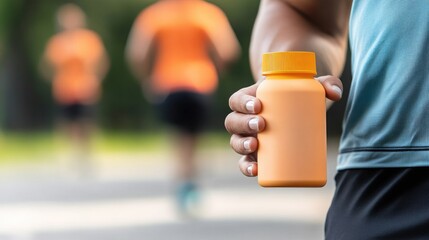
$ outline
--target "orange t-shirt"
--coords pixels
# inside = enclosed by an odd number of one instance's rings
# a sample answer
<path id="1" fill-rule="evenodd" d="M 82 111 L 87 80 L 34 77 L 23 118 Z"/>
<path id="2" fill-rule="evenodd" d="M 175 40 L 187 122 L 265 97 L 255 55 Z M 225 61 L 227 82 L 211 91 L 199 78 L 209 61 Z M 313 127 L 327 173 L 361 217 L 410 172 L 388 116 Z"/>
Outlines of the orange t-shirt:
<path id="1" fill-rule="evenodd" d="M 84 29 L 78 29 L 60 33 L 52 37 L 48 43 L 45 54 L 46 59 L 52 65 L 54 70 L 53 87 L 53 94 L 56 101 L 62 104 L 70 104 L 74 103 L 91 104 L 98 100 L 100 93 L 100 83 L 101 79 L 97 76 L 97 71 L 104 54 L 104 47 L 98 35 L 92 31 Z"/>
<path id="2" fill-rule="evenodd" d="M 217 47 L 223 47 L 222 44 L 226 47 L 231 36 L 225 37 L 226 34 L 231 35 L 232 31 L 224 31 L 231 29 L 228 20 L 222 11 L 217 7 L 209 3 L 198 0 L 164 0 L 156 3 L 143 11 L 137 19 L 134 28 L 147 38 L 153 40 L 155 59 L 153 64 L 152 79 L 152 84 L 153 90 L 158 93 L 167 93 L 176 90 L 189 90 L 204 93 L 210 93 L 216 89 L 218 77 L 215 65 L 210 56 L 210 50 L 213 49 L 214 41 L 217 41 Z M 231 38 L 235 39 L 235 35 Z"/>

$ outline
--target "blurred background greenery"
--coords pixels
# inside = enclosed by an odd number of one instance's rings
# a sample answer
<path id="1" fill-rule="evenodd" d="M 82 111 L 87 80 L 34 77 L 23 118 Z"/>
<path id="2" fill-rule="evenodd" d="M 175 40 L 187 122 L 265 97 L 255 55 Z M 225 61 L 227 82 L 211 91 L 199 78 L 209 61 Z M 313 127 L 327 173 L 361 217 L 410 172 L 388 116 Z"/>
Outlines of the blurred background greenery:
<path id="1" fill-rule="evenodd" d="M 62 4 L 71 2 L 78 4 L 88 15 L 88 26 L 100 34 L 106 46 L 111 62 L 111 68 L 103 84 L 103 96 L 98 106 L 97 123 L 102 130 L 115 131 L 155 130 L 161 127 L 157 121 L 153 110 L 143 97 L 137 80 L 132 77 L 124 60 L 124 48 L 132 23 L 140 11 L 155 1 L 143 0 L 76 0 L 72 1 L 58 0 L 0 0 L 0 118 L 2 130 L 7 132 L 24 131 L 44 131 L 52 129 L 55 122 L 56 110 L 52 100 L 50 84 L 43 80 L 38 71 L 39 64 L 46 42 L 57 31 L 54 20 L 55 10 Z M 227 102 L 230 95 L 237 90 L 252 83 L 252 78 L 248 62 L 248 50 L 253 23 L 257 13 L 259 1 L 237 0 L 232 1 L 222 0 L 210 0 L 225 11 L 239 39 L 243 50 L 240 60 L 229 67 L 227 72 L 221 75 L 219 88 L 215 95 L 215 107 L 210 127 L 214 131 L 223 131 L 223 121 L 229 110 Z M 341 120 L 344 109 L 345 99 L 328 112 L 328 129 L 330 134 L 338 134 L 341 129 Z M 349 71 L 347 68 L 345 80 L 348 87 Z"/>

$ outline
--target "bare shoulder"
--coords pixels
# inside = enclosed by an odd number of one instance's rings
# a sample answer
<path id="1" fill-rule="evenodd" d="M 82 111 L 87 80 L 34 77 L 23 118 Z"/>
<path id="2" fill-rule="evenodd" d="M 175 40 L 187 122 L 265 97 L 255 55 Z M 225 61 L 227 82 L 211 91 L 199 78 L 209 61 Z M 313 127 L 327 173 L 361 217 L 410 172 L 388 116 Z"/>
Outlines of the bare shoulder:
<path id="1" fill-rule="evenodd" d="M 101 38 L 99 34 L 93 30 L 84 28 L 85 29 L 80 29 L 77 33 L 84 38 L 93 41 L 101 41 Z"/>
<path id="2" fill-rule="evenodd" d="M 204 1 L 199 1 L 198 0 L 199 4 L 195 6 L 197 6 L 201 9 L 202 9 L 209 13 L 215 14 L 219 14 L 223 15 L 224 13 L 224 11 L 218 6 L 212 3 Z"/>
<path id="3" fill-rule="evenodd" d="M 57 33 L 50 37 L 47 43 L 48 46 L 51 46 L 58 45 L 59 41 L 60 43 L 62 38 L 63 39 L 65 37 L 63 33 L 59 32 L 61 33 Z"/>
<path id="4" fill-rule="evenodd" d="M 163 15 L 159 12 L 163 12 L 168 5 L 166 2 L 167 1 L 158 1 L 152 4 L 151 4 L 139 12 L 135 20 L 136 23 L 141 24 L 148 21 L 153 18 L 158 17 L 160 14 Z"/>

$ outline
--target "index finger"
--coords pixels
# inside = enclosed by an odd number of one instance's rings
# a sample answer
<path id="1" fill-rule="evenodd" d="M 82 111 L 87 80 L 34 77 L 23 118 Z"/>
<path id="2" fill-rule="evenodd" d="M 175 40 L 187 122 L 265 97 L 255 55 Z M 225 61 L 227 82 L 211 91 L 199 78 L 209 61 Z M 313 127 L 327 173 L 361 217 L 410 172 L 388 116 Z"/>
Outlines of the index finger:
<path id="1" fill-rule="evenodd" d="M 255 114 L 260 112 L 262 107 L 260 100 L 256 98 L 256 91 L 261 81 L 258 81 L 258 82 L 248 87 L 240 89 L 240 90 L 236 92 L 230 97 L 229 101 L 229 105 L 231 109 L 231 110 L 242 113 L 247 114 Z"/>

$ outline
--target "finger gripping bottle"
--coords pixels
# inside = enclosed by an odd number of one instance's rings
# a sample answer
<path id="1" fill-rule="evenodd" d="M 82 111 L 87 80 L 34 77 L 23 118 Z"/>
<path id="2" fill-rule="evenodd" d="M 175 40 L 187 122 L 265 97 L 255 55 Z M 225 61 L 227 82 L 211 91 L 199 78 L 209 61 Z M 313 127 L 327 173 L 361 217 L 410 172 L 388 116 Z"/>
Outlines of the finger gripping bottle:
<path id="1" fill-rule="evenodd" d="M 321 83 L 314 79 L 316 72 L 316 63 L 315 54 L 311 52 L 275 52 L 263 54 L 262 73 L 267 78 L 258 87 L 256 96 L 262 103 L 262 109 L 260 116 L 265 119 L 266 127 L 258 136 L 259 145 L 258 154 L 258 183 L 264 187 L 323 187 L 326 183 L 326 118 L 325 91 Z"/>

